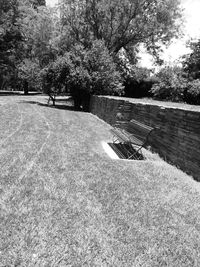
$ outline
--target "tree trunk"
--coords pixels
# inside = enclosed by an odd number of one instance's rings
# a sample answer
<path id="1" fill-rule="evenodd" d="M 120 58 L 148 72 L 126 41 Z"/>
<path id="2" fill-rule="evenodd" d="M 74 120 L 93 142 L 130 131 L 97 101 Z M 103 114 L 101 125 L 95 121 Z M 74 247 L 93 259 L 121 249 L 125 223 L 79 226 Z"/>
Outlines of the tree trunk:
<path id="1" fill-rule="evenodd" d="M 24 95 L 28 95 L 29 89 L 28 82 L 26 80 L 24 83 L 24 87 L 23 85 L 24 89 Z"/>
<path id="2" fill-rule="evenodd" d="M 55 106 L 55 98 L 52 98 L 53 106 Z"/>
<path id="3" fill-rule="evenodd" d="M 52 102 L 52 105 L 55 106 L 56 96 L 53 96 L 49 94 L 48 106 L 51 99 Z"/>
<path id="4" fill-rule="evenodd" d="M 83 111 L 88 112 L 89 112 L 90 106 L 90 101 L 91 95 L 87 92 L 83 92 L 82 97 L 82 101 Z"/>
<path id="5" fill-rule="evenodd" d="M 73 96 L 74 104 L 74 109 L 77 111 L 81 110 L 81 98 L 78 96 Z"/>

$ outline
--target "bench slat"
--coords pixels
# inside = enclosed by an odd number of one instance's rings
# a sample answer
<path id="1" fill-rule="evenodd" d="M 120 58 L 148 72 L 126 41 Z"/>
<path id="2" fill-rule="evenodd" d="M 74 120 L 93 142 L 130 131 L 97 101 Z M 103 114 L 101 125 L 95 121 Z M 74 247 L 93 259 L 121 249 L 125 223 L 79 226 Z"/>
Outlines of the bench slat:
<path id="1" fill-rule="evenodd" d="M 138 152 L 141 149 L 147 141 L 149 135 L 155 128 L 148 126 L 144 124 L 133 119 L 127 122 L 123 122 L 122 128 L 119 128 L 120 123 L 110 130 L 114 137 L 116 137 L 116 141 L 120 142 L 121 143 L 133 144 L 134 145 L 139 146 Z"/>
<path id="2" fill-rule="evenodd" d="M 111 131 L 112 134 L 116 136 L 121 140 L 119 141 L 128 141 L 129 140 L 129 136 L 128 135 L 126 131 L 125 133 L 125 130 L 118 128 L 112 128 Z"/>
<path id="3" fill-rule="evenodd" d="M 133 130 L 137 130 L 141 132 L 142 134 L 143 132 L 145 136 L 146 133 L 146 135 L 150 133 L 154 128 L 151 127 L 143 124 L 144 123 L 141 123 L 133 119 L 129 122 L 128 121 L 128 126 L 131 130 L 132 127 Z"/>
<path id="4" fill-rule="evenodd" d="M 118 139 L 120 139 L 119 141 L 123 142 L 127 142 L 132 143 L 136 145 L 141 146 L 144 144 L 144 141 L 139 139 L 135 136 L 134 135 L 129 133 L 122 129 L 118 128 L 112 128 L 111 130 L 111 134 L 112 132 L 114 136 L 115 135 Z"/>

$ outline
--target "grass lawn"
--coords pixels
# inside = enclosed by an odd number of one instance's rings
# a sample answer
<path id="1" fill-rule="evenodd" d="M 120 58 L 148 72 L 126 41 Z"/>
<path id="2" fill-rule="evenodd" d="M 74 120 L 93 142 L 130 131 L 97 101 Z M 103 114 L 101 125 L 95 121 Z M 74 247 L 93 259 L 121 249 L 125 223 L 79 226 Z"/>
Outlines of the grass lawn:
<path id="1" fill-rule="evenodd" d="M 134 161 L 114 160 L 110 159 L 103 149 L 100 142 L 112 140 L 109 131 L 110 126 L 89 113 L 76 112 L 65 108 L 60 103 L 60 108 L 53 108 L 43 105 L 48 99 L 43 96 L 0 96 L 0 236 L 0 267 L 21 266 L 71 266 L 75 267 L 90 266 L 114 266 L 118 267 L 161 266 L 187 267 L 200 266 L 200 184 L 176 168 L 165 163 L 156 156 L 150 156 L 146 161 Z"/>

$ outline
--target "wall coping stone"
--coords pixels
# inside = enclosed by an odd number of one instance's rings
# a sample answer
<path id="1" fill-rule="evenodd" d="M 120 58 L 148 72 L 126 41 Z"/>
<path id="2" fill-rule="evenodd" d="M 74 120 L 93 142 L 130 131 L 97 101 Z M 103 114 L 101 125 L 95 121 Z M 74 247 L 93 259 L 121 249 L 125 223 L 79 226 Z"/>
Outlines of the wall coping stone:
<path id="1" fill-rule="evenodd" d="M 161 101 L 145 98 L 131 98 L 115 96 L 96 95 L 94 96 L 106 98 L 119 100 L 123 100 L 128 102 L 137 104 L 146 105 L 158 106 L 162 108 L 163 109 L 167 108 L 170 109 L 176 109 L 190 111 L 196 112 L 200 112 L 200 105 L 192 105 L 183 103 L 169 102 L 165 101 Z"/>

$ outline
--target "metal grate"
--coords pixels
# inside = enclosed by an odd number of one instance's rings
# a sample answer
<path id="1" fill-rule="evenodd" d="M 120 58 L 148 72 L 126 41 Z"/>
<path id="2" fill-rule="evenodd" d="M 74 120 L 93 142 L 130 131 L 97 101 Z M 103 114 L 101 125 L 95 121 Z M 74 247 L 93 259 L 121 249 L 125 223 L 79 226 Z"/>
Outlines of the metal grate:
<path id="1" fill-rule="evenodd" d="M 145 159 L 142 153 L 138 152 L 131 146 L 126 144 L 120 143 L 108 143 L 108 144 L 118 156 L 121 159 L 139 160 L 143 160 Z M 134 157 L 131 157 L 130 159 L 131 154 L 132 156 L 134 153 Z"/>

